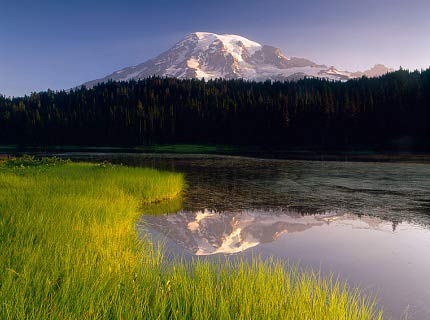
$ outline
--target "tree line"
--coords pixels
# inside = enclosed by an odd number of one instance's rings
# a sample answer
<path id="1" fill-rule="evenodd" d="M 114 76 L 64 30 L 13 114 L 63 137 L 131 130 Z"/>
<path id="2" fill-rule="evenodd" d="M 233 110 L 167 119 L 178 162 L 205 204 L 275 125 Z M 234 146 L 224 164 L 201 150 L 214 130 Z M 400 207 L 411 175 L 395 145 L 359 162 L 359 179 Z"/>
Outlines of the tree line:
<path id="1" fill-rule="evenodd" d="M 22 97 L 10 97 L 0 96 L 0 144 L 47 145 L 136 145 L 158 143 L 210 143 L 283 146 L 335 149 L 355 146 L 389 148 L 406 148 L 430 150 L 430 69 L 412 72 L 401 70 L 376 78 L 363 78 L 340 82 L 311 78 L 293 82 L 254 82 L 242 80 L 181 80 L 173 78 L 153 77 L 136 81 L 101 83 L 90 89 L 82 87 L 68 91 L 45 91 Z"/>

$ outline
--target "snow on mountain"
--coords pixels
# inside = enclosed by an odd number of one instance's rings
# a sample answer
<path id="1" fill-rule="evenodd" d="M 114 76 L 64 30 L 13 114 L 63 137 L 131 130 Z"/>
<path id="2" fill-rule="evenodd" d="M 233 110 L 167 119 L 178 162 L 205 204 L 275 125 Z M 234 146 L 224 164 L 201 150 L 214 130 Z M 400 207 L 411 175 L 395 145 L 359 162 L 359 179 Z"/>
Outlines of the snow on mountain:
<path id="1" fill-rule="evenodd" d="M 306 77 L 315 77 L 336 80 L 346 80 L 364 75 L 372 77 L 381 75 L 392 70 L 382 65 L 377 65 L 371 69 L 364 72 L 354 72 L 340 71 L 333 67 L 329 68 L 325 65 L 320 65 L 304 58 L 290 57 L 285 56 L 279 48 L 260 44 L 238 35 L 227 34 L 221 35 L 205 32 L 197 32 L 188 35 L 168 50 L 154 58 L 136 66 L 128 67 L 113 73 L 103 78 L 85 83 L 86 87 L 91 87 L 98 83 L 110 80 L 124 81 L 132 79 L 142 79 L 155 75 L 182 78 L 212 79 L 216 78 L 253 80 L 257 81 L 274 80 L 296 80 Z"/>

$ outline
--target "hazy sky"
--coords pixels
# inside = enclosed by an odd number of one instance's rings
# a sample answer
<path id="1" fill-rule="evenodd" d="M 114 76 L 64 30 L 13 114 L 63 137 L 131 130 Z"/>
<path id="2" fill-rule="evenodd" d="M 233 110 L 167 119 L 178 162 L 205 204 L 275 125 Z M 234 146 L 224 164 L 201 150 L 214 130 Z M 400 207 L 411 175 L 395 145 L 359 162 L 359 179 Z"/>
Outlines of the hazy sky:
<path id="1" fill-rule="evenodd" d="M 101 1 L 85 0 L 34 0 L 30 1 L 12 0 L 0 0 L 0 93 L 7 95 L 20 95 L 48 89 L 66 89 L 106 75 L 118 69 L 143 62 L 169 48 L 187 34 L 196 31 L 239 34 L 263 44 L 268 44 L 278 47 L 288 56 L 306 57 L 311 60 L 351 71 L 367 69 L 378 62 L 394 68 L 426 68 L 430 66 L 430 0 L 325 0 L 317 1 L 273 0 L 245 1 L 225 0 L 175 1 L 161 0 L 149 1 L 105 0 Z"/>

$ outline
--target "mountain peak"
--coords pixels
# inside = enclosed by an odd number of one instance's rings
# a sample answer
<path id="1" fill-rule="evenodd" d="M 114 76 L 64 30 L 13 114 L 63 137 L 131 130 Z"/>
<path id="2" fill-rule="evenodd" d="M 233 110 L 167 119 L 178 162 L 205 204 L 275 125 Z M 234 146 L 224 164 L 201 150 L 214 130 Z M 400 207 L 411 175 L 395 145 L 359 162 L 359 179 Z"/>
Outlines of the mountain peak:
<path id="1" fill-rule="evenodd" d="M 122 69 L 103 78 L 85 83 L 84 86 L 91 87 L 100 82 L 105 82 L 109 80 L 119 80 L 142 79 L 154 75 L 181 78 L 199 78 L 212 79 L 216 78 L 235 79 L 242 78 L 248 80 L 262 81 L 269 80 L 295 80 L 305 77 L 315 77 L 336 80 L 346 80 L 364 75 L 375 76 L 383 74 L 391 70 L 382 65 L 377 65 L 363 73 L 352 73 L 345 71 L 340 71 L 335 68 L 317 64 L 305 58 L 288 57 L 278 48 L 268 45 L 264 45 L 239 35 L 231 34 L 219 34 L 207 32 L 193 32 L 182 39 L 171 48 L 156 57 L 138 65 Z"/>
<path id="2" fill-rule="evenodd" d="M 362 72 L 358 72 L 352 73 L 352 76 L 357 77 L 367 76 L 368 77 L 377 77 L 385 74 L 394 71 L 394 69 L 386 67 L 385 65 L 381 64 L 376 64 L 371 68 Z"/>
<path id="3" fill-rule="evenodd" d="M 241 59 L 241 51 L 245 49 L 252 54 L 253 53 L 258 50 L 261 49 L 262 45 L 254 41 L 252 41 L 242 36 L 233 34 L 220 34 L 205 32 L 195 32 L 184 38 L 184 40 L 195 39 L 199 44 L 199 48 L 204 50 L 208 48 L 215 43 L 221 42 L 223 49 L 227 51 L 238 59 Z"/>
<path id="4" fill-rule="evenodd" d="M 187 38 L 194 35 L 196 37 L 200 40 L 208 40 L 206 39 L 214 40 L 218 39 L 224 42 L 241 42 L 246 45 L 252 46 L 256 46 L 261 47 L 261 44 L 258 43 L 254 41 L 248 39 L 242 36 L 234 34 L 219 34 L 207 32 L 194 32 L 184 38 Z"/>

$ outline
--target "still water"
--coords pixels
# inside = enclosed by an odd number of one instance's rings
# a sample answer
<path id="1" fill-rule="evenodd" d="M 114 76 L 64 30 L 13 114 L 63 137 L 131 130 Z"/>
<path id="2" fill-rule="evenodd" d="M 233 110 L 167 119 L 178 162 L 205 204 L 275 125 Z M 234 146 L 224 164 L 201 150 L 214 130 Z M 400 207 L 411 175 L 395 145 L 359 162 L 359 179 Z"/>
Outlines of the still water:
<path id="1" fill-rule="evenodd" d="M 327 274 L 331 273 L 370 294 L 377 295 L 379 304 L 383 306 L 387 319 L 430 319 L 430 165 L 422 164 L 265 160 L 237 157 L 122 154 L 113 155 L 93 154 L 67 154 L 78 158 L 97 161 L 105 160 L 137 166 L 146 166 L 185 173 L 188 186 L 182 200 L 177 202 L 168 209 L 169 213 L 155 214 L 149 208 L 144 210 L 138 229 L 142 234 L 150 234 L 153 239 L 164 243 L 168 255 L 189 258 L 213 259 L 239 257 L 249 258 L 255 256 L 281 258 Z"/>

